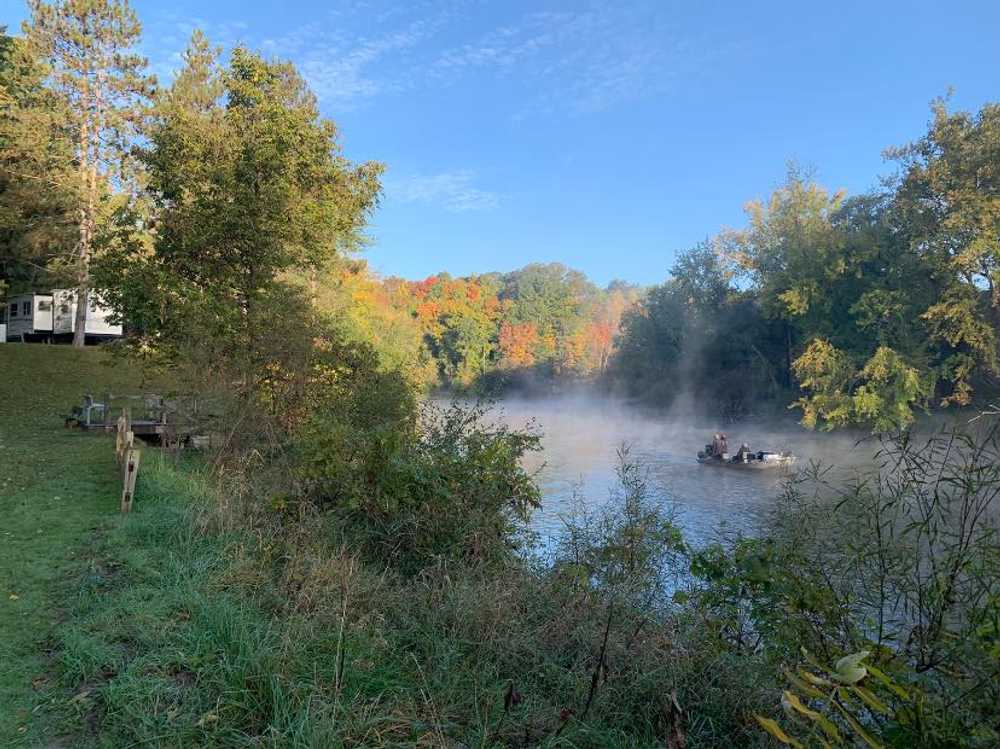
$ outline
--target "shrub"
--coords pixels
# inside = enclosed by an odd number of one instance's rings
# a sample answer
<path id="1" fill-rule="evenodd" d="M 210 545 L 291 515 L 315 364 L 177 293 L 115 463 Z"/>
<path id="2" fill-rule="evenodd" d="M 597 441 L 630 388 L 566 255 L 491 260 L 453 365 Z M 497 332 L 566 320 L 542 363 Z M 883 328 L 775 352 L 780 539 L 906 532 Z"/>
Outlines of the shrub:
<path id="1" fill-rule="evenodd" d="M 466 408 L 454 403 L 445 409 L 427 403 L 413 427 L 391 397 L 387 415 L 371 404 L 386 391 L 375 387 L 368 398 L 362 389 L 317 413 L 305 429 L 298 446 L 299 474 L 306 495 L 332 510 L 372 553 L 411 573 L 442 558 L 484 561 L 502 560 L 518 547 L 518 533 L 539 501 L 539 490 L 520 462 L 525 454 L 540 447 L 537 434 L 486 422 L 486 409 L 481 406 Z M 360 415 L 355 400 L 367 404 L 365 414 Z"/>
<path id="2" fill-rule="evenodd" d="M 920 699 L 893 705 L 882 714 L 868 702 L 862 713 L 850 712 L 839 686 L 820 695 L 798 689 L 807 711 L 832 710 L 827 717 L 845 733 L 864 738 L 852 719 L 879 744 L 980 746 L 996 741 L 995 711 L 1000 664 L 996 624 L 1000 608 L 1000 557 L 997 544 L 996 500 L 1000 493 L 1000 431 L 996 423 L 982 431 L 950 430 L 919 439 L 910 433 L 881 442 L 874 469 L 847 481 L 833 481 L 832 474 L 815 467 L 792 481 L 769 520 L 767 537 L 704 550 L 693 559 L 695 606 L 714 622 L 722 640 L 735 649 L 766 653 L 775 663 L 797 664 L 801 649 L 817 654 L 810 668 L 819 669 L 851 653 L 870 652 L 870 674 L 885 673 L 892 682 Z M 822 722 L 792 705 L 793 710 L 823 731 Z"/>

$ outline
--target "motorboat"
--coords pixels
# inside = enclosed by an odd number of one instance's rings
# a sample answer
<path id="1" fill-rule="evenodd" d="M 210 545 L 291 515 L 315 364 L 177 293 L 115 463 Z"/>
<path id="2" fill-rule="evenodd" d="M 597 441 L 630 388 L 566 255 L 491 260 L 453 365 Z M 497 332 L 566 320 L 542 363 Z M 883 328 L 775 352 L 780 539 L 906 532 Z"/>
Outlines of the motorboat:
<path id="1" fill-rule="evenodd" d="M 706 449 L 697 453 L 697 461 L 702 464 L 741 470 L 763 470 L 788 467 L 795 463 L 797 457 L 786 451 L 741 451 L 734 456 L 727 453 L 713 453 L 710 445 L 706 445 Z"/>

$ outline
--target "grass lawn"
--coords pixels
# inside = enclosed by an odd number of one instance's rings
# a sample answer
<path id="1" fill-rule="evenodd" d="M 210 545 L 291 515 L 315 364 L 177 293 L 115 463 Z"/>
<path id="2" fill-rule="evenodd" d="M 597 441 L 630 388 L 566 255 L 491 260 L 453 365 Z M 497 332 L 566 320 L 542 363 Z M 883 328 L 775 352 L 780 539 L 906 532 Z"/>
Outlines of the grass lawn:
<path id="1" fill-rule="evenodd" d="M 143 385 L 136 370 L 119 363 L 111 364 L 108 355 L 97 349 L 77 350 L 64 346 L 0 344 L 0 514 L 0 659 L 0 746 L 59 746 L 57 716 L 65 700 L 46 654 L 76 586 L 93 561 L 88 551 L 96 535 L 122 521 L 118 513 L 120 490 L 111 437 L 63 428 L 63 417 L 85 392 L 141 393 Z"/>
<path id="2" fill-rule="evenodd" d="M 120 488 L 111 435 L 90 434 L 63 427 L 64 416 L 85 392 L 124 394 L 154 390 L 123 362 L 112 364 L 101 351 L 17 344 L 0 346 L 0 506 L 4 519 L 0 533 L 0 747 L 49 747 L 316 746 L 333 745 L 319 735 L 334 728 L 331 706 L 312 697 L 328 692 L 336 660 L 336 629 L 324 628 L 297 639 L 288 621 L 275 619 L 254 600 L 241 594 L 239 561 L 245 554 L 250 578 L 257 580 L 257 542 L 243 533 L 196 533 L 192 519 L 209 498 L 197 457 L 179 466 L 150 449 L 143 458 L 133 513 L 119 514 Z M 385 693 L 381 668 L 369 688 Z"/>

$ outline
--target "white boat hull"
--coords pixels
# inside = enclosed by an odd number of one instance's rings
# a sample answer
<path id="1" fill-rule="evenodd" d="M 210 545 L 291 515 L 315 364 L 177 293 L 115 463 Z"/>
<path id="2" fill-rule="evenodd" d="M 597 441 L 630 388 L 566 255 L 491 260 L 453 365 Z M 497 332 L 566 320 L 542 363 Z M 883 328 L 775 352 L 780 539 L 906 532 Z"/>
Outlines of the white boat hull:
<path id="1" fill-rule="evenodd" d="M 793 465 L 796 460 L 795 456 L 784 453 L 763 453 L 764 458 L 758 458 L 759 453 L 755 453 L 752 460 L 740 460 L 735 458 L 725 459 L 709 455 L 703 452 L 699 452 L 697 459 L 700 464 L 738 470 L 770 470 L 780 468 L 787 468 Z"/>

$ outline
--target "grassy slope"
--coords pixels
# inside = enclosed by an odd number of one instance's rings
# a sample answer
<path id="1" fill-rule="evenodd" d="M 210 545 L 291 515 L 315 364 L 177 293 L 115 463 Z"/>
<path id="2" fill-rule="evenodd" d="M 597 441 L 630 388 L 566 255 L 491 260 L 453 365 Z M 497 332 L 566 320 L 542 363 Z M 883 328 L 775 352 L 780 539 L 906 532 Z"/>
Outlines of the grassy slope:
<path id="1" fill-rule="evenodd" d="M 311 739 L 300 735 L 307 723 L 318 723 L 309 706 L 313 683 L 286 684 L 279 674 L 292 660 L 299 674 L 311 674 L 322 658 L 326 675 L 336 656 L 334 647 L 310 648 L 329 644 L 322 638 L 307 638 L 309 647 L 292 659 L 266 614 L 253 602 L 224 589 L 223 577 L 232 570 L 228 548 L 246 549 L 246 538 L 221 532 L 202 534 L 195 531 L 191 508 L 204 505 L 206 485 L 193 465 L 180 470 L 153 450 L 145 453 L 132 515 L 118 514 L 120 492 L 111 437 L 64 429 L 63 417 L 84 392 L 128 394 L 153 389 L 123 363 L 112 364 L 100 351 L 16 344 L 0 346 L 0 541 L 0 747 L 257 746 L 268 733 L 282 737 L 264 743 L 330 746 L 310 725 Z M 372 690 L 381 693 L 386 686 L 376 677 Z"/>
<path id="2" fill-rule="evenodd" d="M 616 691 L 600 701 L 588 723 L 574 721 L 558 740 L 551 738 L 561 706 L 581 703 L 590 681 L 589 663 L 601 624 L 580 608 L 571 643 L 561 633 L 566 612 L 550 603 L 548 586 L 528 576 L 500 580 L 459 573 L 453 580 L 443 568 L 418 584 L 395 579 L 379 566 L 369 568 L 331 542 L 330 530 L 321 523 L 288 524 L 285 535 L 265 533 L 266 528 L 212 513 L 207 481 L 150 450 L 144 457 L 134 513 L 121 517 L 110 438 L 63 430 L 61 414 L 88 387 L 121 391 L 138 386 L 128 371 L 103 369 L 95 352 L 80 353 L 58 347 L 12 347 L 0 347 L 0 442 L 8 446 L 0 471 L 0 499 L 7 521 L 0 567 L 0 746 L 161 747 L 496 746 L 502 729 L 510 744 L 531 733 L 533 743 L 548 735 L 547 746 L 636 747 L 659 745 L 654 726 L 636 722 L 637 702 Z M 727 663 L 710 647 L 703 653 L 693 644 L 678 646 L 694 655 L 640 671 L 677 691 L 699 721 L 692 747 L 720 745 L 713 721 L 717 713 L 729 721 L 746 711 L 741 663 Z M 502 702 L 513 677 L 527 698 L 508 718 Z"/>
<path id="3" fill-rule="evenodd" d="M 17 345 L 0 346 L 0 506 L 4 519 L 0 537 L 0 746 L 65 747 L 259 745 L 264 735 L 268 745 L 331 746 L 328 704 L 313 705 L 311 695 L 324 692 L 337 659 L 336 630 L 310 631 L 292 648 L 267 614 L 252 600 L 225 589 L 241 575 L 238 556 L 255 557 L 244 534 L 196 532 L 191 512 L 205 500 L 205 484 L 194 467 L 180 471 L 154 451 L 146 451 L 136 493 L 136 507 L 129 517 L 117 513 L 120 493 L 111 437 L 64 429 L 63 417 L 84 392 L 143 392 L 139 374 L 93 350 Z M 376 699 L 392 684 L 415 684 L 415 676 L 403 678 L 392 667 L 374 668 L 354 687 Z"/>
<path id="4" fill-rule="evenodd" d="M 79 351 L 67 347 L 9 344 L 0 346 L 0 512 L 3 518 L 0 532 L 0 662 L 0 746 L 45 744 L 55 732 L 50 707 L 60 702 L 46 654 L 75 582 L 89 565 L 88 548 L 95 532 L 118 522 L 119 491 L 111 438 L 64 429 L 62 418 L 85 391 L 139 392 L 142 384 L 136 373 L 120 365 L 111 366 L 106 355 L 95 349 Z"/>

